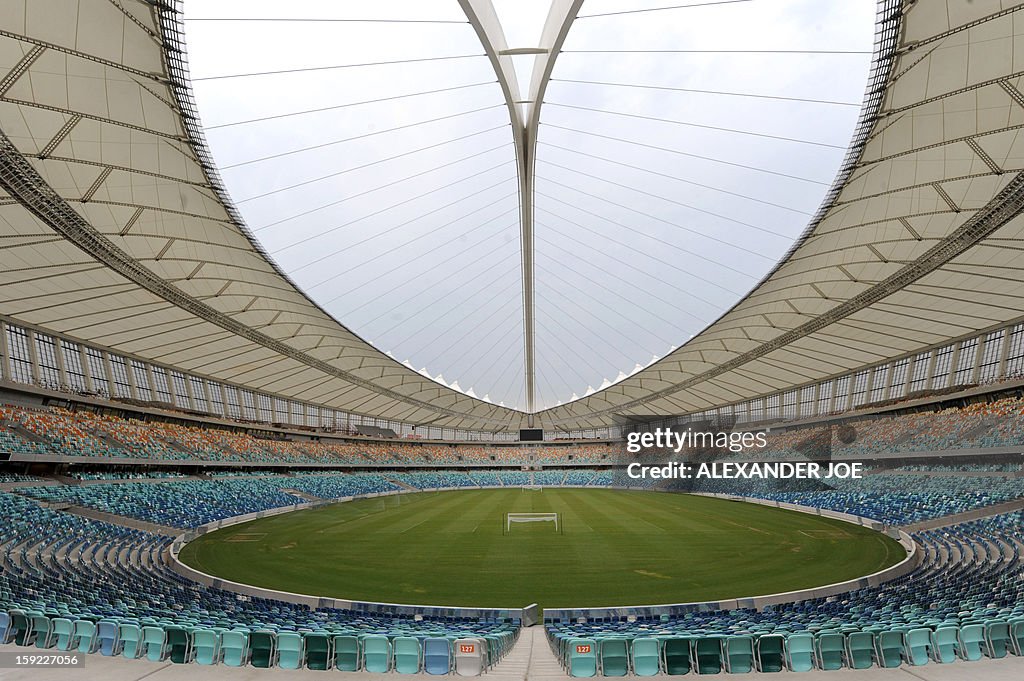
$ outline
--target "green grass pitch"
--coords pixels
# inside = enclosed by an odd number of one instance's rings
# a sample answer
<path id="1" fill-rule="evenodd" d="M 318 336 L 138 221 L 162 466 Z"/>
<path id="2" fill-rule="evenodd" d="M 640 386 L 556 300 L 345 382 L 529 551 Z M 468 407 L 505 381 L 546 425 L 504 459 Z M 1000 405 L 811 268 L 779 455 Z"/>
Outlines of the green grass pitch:
<path id="1" fill-rule="evenodd" d="M 690 602 L 767 594 L 828 584 L 872 573 L 901 561 L 905 554 L 900 544 L 872 530 L 807 514 L 692 495 L 600 489 L 555 489 L 530 491 L 517 488 L 412 494 L 354 501 L 245 523 L 205 535 L 184 547 L 180 557 L 189 566 L 230 580 L 287 591 L 331 597 L 399 603 L 517 608 L 536 602 L 543 607 L 586 607 Z M 513 523 L 510 534 L 503 534 L 505 512 L 561 512 L 563 533 L 556 533 L 552 523 Z"/>

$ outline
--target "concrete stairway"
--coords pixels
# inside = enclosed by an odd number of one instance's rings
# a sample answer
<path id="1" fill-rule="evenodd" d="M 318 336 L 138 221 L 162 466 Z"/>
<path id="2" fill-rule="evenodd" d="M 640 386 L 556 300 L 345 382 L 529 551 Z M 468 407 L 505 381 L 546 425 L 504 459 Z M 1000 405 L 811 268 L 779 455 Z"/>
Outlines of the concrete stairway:
<path id="1" fill-rule="evenodd" d="M 562 681 L 569 678 L 561 667 L 548 645 L 543 626 L 539 625 L 523 629 L 513 649 L 486 676 L 491 679 L 503 681 Z"/>

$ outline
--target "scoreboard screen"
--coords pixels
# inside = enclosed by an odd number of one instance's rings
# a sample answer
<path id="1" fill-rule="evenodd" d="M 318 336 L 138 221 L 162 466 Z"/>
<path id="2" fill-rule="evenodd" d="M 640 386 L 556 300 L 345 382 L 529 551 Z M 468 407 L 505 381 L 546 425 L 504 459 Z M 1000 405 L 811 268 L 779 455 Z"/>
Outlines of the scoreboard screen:
<path id="1" fill-rule="evenodd" d="M 543 429 L 535 428 L 530 429 L 520 429 L 520 441 L 543 441 Z"/>

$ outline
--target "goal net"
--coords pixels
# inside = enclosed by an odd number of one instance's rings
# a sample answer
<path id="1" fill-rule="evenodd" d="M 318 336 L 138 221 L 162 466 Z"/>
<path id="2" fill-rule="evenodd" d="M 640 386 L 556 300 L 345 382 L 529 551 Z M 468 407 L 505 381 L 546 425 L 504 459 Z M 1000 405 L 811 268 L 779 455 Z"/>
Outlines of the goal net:
<path id="1" fill-rule="evenodd" d="M 521 489 L 528 491 L 540 491 L 542 490 L 542 486 L 538 485 L 534 485 L 532 484 L 530 485 L 524 485 Z"/>
<path id="2" fill-rule="evenodd" d="M 505 514 L 505 532 L 510 533 L 513 523 L 553 522 L 555 531 L 561 533 L 561 528 L 560 513 L 554 512 L 509 512 Z"/>

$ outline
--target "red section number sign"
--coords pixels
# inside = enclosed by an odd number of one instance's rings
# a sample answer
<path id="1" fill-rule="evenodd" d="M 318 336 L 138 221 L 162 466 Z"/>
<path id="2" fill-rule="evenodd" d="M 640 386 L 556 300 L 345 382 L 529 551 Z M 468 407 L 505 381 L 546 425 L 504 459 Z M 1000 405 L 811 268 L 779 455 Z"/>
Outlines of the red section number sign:
<path id="1" fill-rule="evenodd" d="M 579 654 L 589 654 L 591 651 L 591 647 L 588 643 L 587 645 L 576 645 L 576 652 Z"/>
<path id="2" fill-rule="evenodd" d="M 475 652 L 475 644 L 460 644 L 460 653 L 471 654 Z"/>

